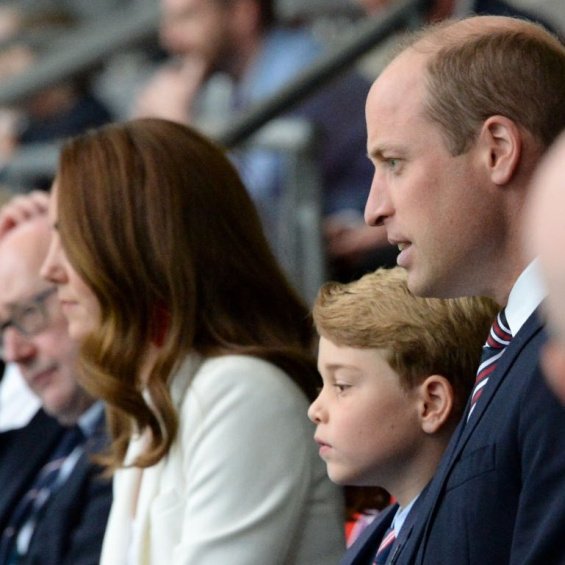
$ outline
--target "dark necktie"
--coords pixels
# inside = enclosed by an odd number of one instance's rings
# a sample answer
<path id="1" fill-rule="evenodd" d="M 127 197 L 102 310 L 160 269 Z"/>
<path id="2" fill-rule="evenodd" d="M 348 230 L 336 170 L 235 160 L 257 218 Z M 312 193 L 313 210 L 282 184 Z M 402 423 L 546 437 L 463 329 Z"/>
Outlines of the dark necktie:
<path id="1" fill-rule="evenodd" d="M 61 469 L 66 459 L 83 440 L 84 436 L 77 425 L 65 431 L 49 460 L 42 468 L 28 491 L 18 502 L 0 539 L 0 565 L 10 565 L 18 563 L 22 555 L 19 553 L 16 542 L 19 534 L 25 528 L 31 536 L 40 511 L 51 495 L 59 486 L 59 478 Z"/>
<path id="2" fill-rule="evenodd" d="M 498 315 L 493 324 L 486 342 L 483 347 L 480 364 L 477 373 L 471 399 L 471 405 L 467 420 L 470 418 L 483 391 L 488 381 L 489 377 L 495 369 L 496 365 L 512 338 L 512 335 L 503 309 Z"/>
<path id="3" fill-rule="evenodd" d="M 396 538 L 395 532 L 393 527 L 391 525 L 386 532 L 377 551 L 375 558 L 374 565 L 384 565 L 389 555 L 393 545 Z"/>

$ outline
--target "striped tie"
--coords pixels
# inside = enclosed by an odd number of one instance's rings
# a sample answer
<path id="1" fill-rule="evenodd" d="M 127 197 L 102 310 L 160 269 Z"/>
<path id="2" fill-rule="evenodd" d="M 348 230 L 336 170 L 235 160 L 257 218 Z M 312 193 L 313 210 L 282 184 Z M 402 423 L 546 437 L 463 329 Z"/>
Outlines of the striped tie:
<path id="1" fill-rule="evenodd" d="M 488 381 L 490 375 L 495 369 L 498 360 L 502 356 L 507 345 L 511 342 L 512 335 L 503 309 L 498 315 L 493 324 L 486 342 L 483 347 L 480 366 L 479 365 L 471 399 L 471 405 L 467 420 L 469 420 L 482 393 Z"/>
<path id="2" fill-rule="evenodd" d="M 396 536 L 394 528 L 391 526 L 386 532 L 377 551 L 375 558 L 374 565 L 384 565 L 386 562 L 391 550 L 395 540 L 396 540 Z"/>

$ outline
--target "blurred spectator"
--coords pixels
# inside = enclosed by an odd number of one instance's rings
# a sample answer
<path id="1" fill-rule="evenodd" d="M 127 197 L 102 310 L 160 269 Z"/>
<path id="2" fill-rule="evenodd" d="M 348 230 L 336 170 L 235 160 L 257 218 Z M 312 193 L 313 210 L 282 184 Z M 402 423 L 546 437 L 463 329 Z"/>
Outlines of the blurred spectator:
<path id="1" fill-rule="evenodd" d="M 223 121 L 274 93 L 323 54 L 324 49 L 305 28 L 283 27 L 276 17 L 274 0 L 161 0 L 162 9 L 161 36 L 163 46 L 172 56 L 170 61 L 161 68 L 140 94 L 133 112 L 138 116 L 156 116 L 207 127 L 213 122 Z M 351 71 L 345 77 L 335 80 L 292 110 L 287 115 L 302 117 L 314 124 L 318 131 L 317 155 L 321 171 L 323 190 L 322 202 L 323 214 L 328 219 L 329 253 L 341 254 L 333 225 L 336 217 L 346 216 L 360 223 L 371 176 L 371 168 L 366 156 L 364 114 L 363 107 L 370 82 Z M 276 236 L 279 214 L 277 202 L 283 188 L 287 166 L 282 156 L 271 150 L 248 148 L 234 153 L 238 167 L 253 198 L 259 209 L 271 241 L 278 253 Z M 366 247 L 373 248 L 379 231 L 372 229 Z"/>
<path id="2" fill-rule="evenodd" d="M 67 324 L 55 295 L 55 289 L 40 278 L 39 270 L 48 248 L 50 237 L 48 219 L 43 216 L 13 226 L 0 240 L 0 307 L 1 329 L 0 352 L 5 361 L 16 364 L 29 386 L 40 399 L 43 407 L 26 426 L 0 433 L 0 564 L 93 565 L 99 560 L 103 536 L 111 502 L 111 483 L 100 477 L 100 469 L 90 461 L 91 454 L 100 451 L 105 445 L 104 408 L 82 389 L 76 381 L 77 348 L 68 335 Z"/>
<path id="3" fill-rule="evenodd" d="M 58 140 L 81 132 L 88 128 L 98 126 L 111 120 L 111 116 L 105 105 L 92 94 L 88 75 L 79 75 L 68 81 L 48 87 L 14 106 L 0 109 L 0 164 L 7 165 L 19 149 L 34 143 L 43 143 Z M 76 21 L 69 13 L 58 7 L 42 10 L 25 11 L 16 4 L 3 5 L 0 14 L 0 40 L 2 44 L 0 51 L 0 78 L 6 81 L 22 72 L 28 71 L 42 56 L 59 35 L 72 28 Z M 52 178 L 37 178 L 32 181 L 33 186 L 19 188 L 49 188 Z"/>

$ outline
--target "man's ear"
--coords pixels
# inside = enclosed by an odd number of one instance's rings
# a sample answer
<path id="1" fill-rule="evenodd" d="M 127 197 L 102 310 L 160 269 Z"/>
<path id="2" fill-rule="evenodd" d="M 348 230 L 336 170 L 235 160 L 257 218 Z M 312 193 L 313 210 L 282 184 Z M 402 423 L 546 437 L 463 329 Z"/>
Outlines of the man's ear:
<path id="1" fill-rule="evenodd" d="M 425 433 L 432 434 L 438 432 L 449 418 L 452 412 L 453 404 L 453 389 L 450 383 L 445 377 L 438 375 L 431 375 L 424 380 L 418 387 L 419 401 L 419 415 L 422 429 Z"/>
<path id="2" fill-rule="evenodd" d="M 503 116 L 495 115 L 485 120 L 481 129 L 478 140 L 484 164 L 493 183 L 500 186 L 506 185 L 513 177 L 519 165 L 522 151 L 522 133 L 516 124 L 511 120 Z"/>

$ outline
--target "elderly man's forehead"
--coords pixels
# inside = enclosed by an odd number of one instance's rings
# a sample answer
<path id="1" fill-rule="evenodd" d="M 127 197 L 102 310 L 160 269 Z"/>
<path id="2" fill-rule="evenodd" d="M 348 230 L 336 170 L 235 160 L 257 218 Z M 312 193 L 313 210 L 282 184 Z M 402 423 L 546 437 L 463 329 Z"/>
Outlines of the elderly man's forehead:
<path id="1" fill-rule="evenodd" d="M 27 221 L 10 230 L 0 241 L 0 304 L 5 305 L 27 298 L 45 286 L 45 282 L 40 278 L 40 268 L 47 254 L 49 244 L 50 232 L 46 216 Z"/>

